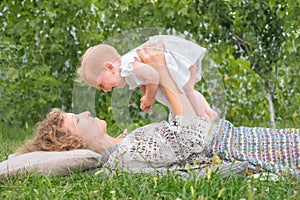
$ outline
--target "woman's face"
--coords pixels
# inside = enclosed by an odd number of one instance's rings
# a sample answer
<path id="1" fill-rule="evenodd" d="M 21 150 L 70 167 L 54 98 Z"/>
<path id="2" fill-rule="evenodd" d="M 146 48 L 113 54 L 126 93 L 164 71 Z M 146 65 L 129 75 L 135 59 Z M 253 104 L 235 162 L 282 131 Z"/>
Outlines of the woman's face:
<path id="1" fill-rule="evenodd" d="M 101 120 L 98 118 L 91 117 L 90 112 L 84 112 L 79 114 L 69 113 L 64 113 L 63 116 L 63 127 L 70 129 L 73 134 L 78 134 L 81 138 L 82 140 L 85 145 L 93 147 L 96 141 L 100 140 L 103 135 L 106 134 L 107 123 L 103 120 Z"/>

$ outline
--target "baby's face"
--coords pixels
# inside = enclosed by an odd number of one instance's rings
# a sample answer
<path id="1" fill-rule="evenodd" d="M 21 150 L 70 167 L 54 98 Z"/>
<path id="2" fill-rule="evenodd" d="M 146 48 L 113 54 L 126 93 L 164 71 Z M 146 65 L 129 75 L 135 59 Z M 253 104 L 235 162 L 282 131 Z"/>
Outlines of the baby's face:
<path id="1" fill-rule="evenodd" d="M 108 92 L 112 91 L 112 89 L 116 87 L 120 88 L 125 86 L 125 82 L 123 77 L 121 77 L 120 61 L 120 57 L 113 62 L 111 64 L 110 62 L 104 63 L 102 65 L 98 63 L 93 63 L 90 65 L 86 65 L 86 66 L 83 70 L 84 79 L 85 79 L 89 86 L 99 89 L 103 90 L 104 92 Z"/>
<path id="2" fill-rule="evenodd" d="M 111 92 L 113 88 L 118 87 L 120 87 L 120 83 L 122 79 L 119 72 L 117 71 L 113 71 L 106 69 L 105 69 L 98 78 L 96 82 L 96 84 L 95 88 L 103 90 L 105 92 Z"/>

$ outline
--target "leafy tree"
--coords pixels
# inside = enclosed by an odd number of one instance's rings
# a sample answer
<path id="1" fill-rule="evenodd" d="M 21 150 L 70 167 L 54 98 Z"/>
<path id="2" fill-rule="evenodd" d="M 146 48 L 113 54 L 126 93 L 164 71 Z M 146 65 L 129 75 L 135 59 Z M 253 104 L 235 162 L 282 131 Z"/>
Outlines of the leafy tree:
<path id="1" fill-rule="evenodd" d="M 211 18 L 210 24 L 217 23 L 220 27 L 221 35 L 217 36 L 218 39 L 236 46 L 232 55 L 236 58 L 246 58 L 250 63 L 250 68 L 262 79 L 264 87 L 269 104 L 270 119 L 272 126 L 275 126 L 275 113 L 273 104 L 273 100 L 276 94 L 277 85 L 280 80 L 278 78 L 278 71 L 284 64 L 287 56 L 292 56 L 289 51 L 287 55 L 284 49 L 289 47 L 282 45 L 291 40 L 297 43 L 293 48 L 299 49 L 299 34 L 295 34 L 299 31 L 299 15 L 292 15 L 299 12 L 300 3 L 293 1 L 279 1 L 273 0 L 271 1 L 203 1 L 200 10 Z"/>
<path id="2" fill-rule="evenodd" d="M 93 30 L 90 28 L 94 26 L 98 18 L 95 14 L 91 13 L 87 3 L 80 1 L 44 1 L 34 0 L 32 1 L 1 1 L 0 8 L 1 15 L 0 22 L 4 26 L 1 28 L 0 41 L 0 58 L 2 63 L 0 67 L 1 77 L 1 82 L 0 95 L 1 93 L 0 121 L 7 123 L 16 123 L 23 125 L 27 122 L 36 121 L 42 117 L 53 107 L 59 107 L 70 111 L 72 88 L 75 69 L 77 68 L 79 59 L 82 51 L 85 47 L 84 43 L 88 43 L 93 36 Z M 102 36 L 97 33 L 97 38 Z M 88 31 L 89 37 L 86 36 Z"/>
<path id="3" fill-rule="evenodd" d="M 0 4 L 0 22 L 3 26 L 0 30 L 0 114 L 0 123 L 4 123 L 24 125 L 28 122 L 35 122 L 42 117 L 53 107 L 60 107 L 67 111 L 72 111 L 72 98 L 73 80 L 83 52 L 90 46 L 104 42 L 114 42 L 109 39 L 118 34 L 134 29 L 146 27 L 156 27 L 177 34 L 182 33 L 186 37 L 194 40 L 209 50 L 209 54 L 218 65 L 217 69 L 223 76 L 227 97 L 226 101 L 227 113 L 226 118 L 237 124 L 251 124 L 253 119 L 257 122 L 262 121 L 272 113 L 272 109 L 266 109 L 269 104 L 273 103 L 277 121 L 298 120 L 300 99 L 299 92 L 299 50 L 299 2 L 287 0 L 248 1 L 234 0 L 229 1 L 205 0 L 167 0 L 163 1 L 149 0 L 137 0 L 97 1 L 91 0 L 81 1 L 77 0 L 43 1 L 35 0 L 29 1 L 3 0 Z M 95 98 L 101 102 L 97 106 L 97 114 L 112 121 L 111 102 L 111 95 L 97 92 Z M 120 50 L 124 53 L 140 41 L 125 37 L 123 44 L 132 44 Z M 209 91 L 209 87 L 201 84 L 196 87 L 203 92 L 208 99 L 213 99 Z M 138 110 L 138 105 L 131 103 L 134 113 L 134 118 L 139 119 L 141 116 Z M 207 84 L 204 76 L 203 84 Z M 268 102 L 266 95 L 270 97 Z"/>

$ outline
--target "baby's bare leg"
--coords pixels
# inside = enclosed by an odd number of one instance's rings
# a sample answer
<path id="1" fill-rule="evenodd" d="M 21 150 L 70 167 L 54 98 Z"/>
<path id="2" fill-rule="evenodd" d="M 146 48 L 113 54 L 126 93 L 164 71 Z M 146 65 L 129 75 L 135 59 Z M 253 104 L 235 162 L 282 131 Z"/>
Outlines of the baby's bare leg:
<path id="1" fill-rule="evenodd" d="M 196 78 L 196 74 L 197 72 L 195 67 L 193 66 L 192 66 L 189 68 L 190 74 L 191 72 L 190 79 L 187 83 L 183 88 L 187 97 L 189 100 L 194 110 L 197 115 L 198 116 L 207 120 L 209 120 L 209 115 L 208 117 L 205 113 L 205 110 L 203 106 L 199 106 L 199 104 L 202 105 L 202 103 L 206 103 L 203 100 L 204 96 L 202 99 L 199 99 L 199 96 L 195 96 L 198 94 L 195 94 L 194 90 L 194 86 Z"/>
<path id="2" fill-rule="evenodd" d="M 199 92 L 194 89 L 194 86 L 196 78 L 197 71 L 195 67 L 193 66 L 191 66 L 189 70 L 191 74 L 190 79 L 186 85 L 183 88 L 186 94 L 186 95 L 190 102 L 196 114 L 200 117 L 210 121 L 215 121 L 218 117 L 218 115 L 214 110 L 213 111 L 203 95 Z"/>
<path id="3" fill-rule="evenodd" d="M 198 102 L 199 110 L 204 110 L 204 114 L 205 118 L 206 119 L 210 121 L 216 121 L 214 120 L 218 119 L 218 115 L 210 106 L 203 95 L 199 92 L 195 90 L 194 89 L 194 94 Z"/>
<path id="4" fill-rule="evenodd" d="M 196 78 L 197 70 L 195 66 L 193 65 L 189 68 L 190 74 L 190 79 L 187 84 L 189 84 L 193 89 L 195 84 Z"/>

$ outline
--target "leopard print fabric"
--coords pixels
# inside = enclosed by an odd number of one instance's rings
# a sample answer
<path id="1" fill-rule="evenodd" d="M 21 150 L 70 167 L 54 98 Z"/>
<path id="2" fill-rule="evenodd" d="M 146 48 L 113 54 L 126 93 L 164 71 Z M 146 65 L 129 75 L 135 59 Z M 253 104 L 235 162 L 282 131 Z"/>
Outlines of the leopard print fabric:
<path id="1" fill-rule="evenodd" d="M 111 168 L 117 167 L 130 169 L 134 171 L 141 170 L 144 168 L 169 166 L 173 164 L 181 164 L 187 162 L 191 163 L 196 161 L 202 163 L 210 163 L 211 159 L 207 157 L 211 148 L 210 147 L 215 134 L 215 124 L 196 117 L 179 115 L 181 116 L 176 116 L 174 121 L 170 123 L 167 122 L 153 123 L 135 130 L 124 138 L 124 139 L 110 155 L 107 161 L 104 165 Z"/>

